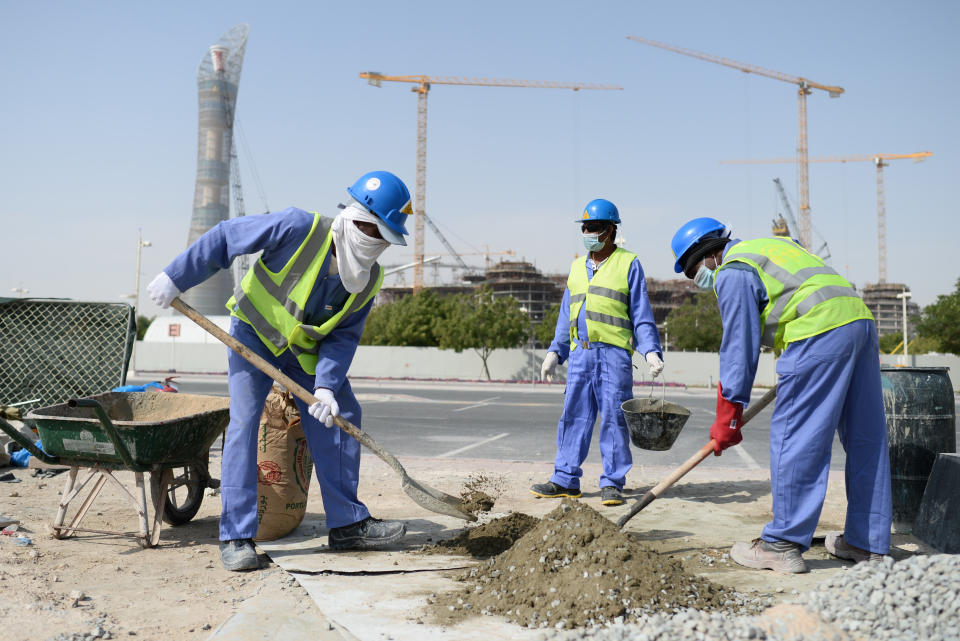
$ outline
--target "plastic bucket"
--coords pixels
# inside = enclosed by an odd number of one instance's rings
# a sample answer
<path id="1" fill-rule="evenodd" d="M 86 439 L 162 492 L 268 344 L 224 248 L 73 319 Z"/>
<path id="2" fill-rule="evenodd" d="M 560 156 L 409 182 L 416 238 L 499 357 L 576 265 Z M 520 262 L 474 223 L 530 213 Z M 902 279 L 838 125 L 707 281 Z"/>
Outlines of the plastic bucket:
<path id="1" fill-rule="evenodd" d="M 690 415 L 690 411 L 680 405 L 650 398 L 626 400 L 621 406 L 630 434 L 631 442 L 640 449 L 662 451 L 670 449 Z"/>
<path id="2" fill-rule="evenodd" d="M 881 368 L 883 397 L 888 433 L 891 476 L 893 526 L 895 532 L 909 532 L 918 513 L 930 473 L 939 453 L 956 452 L 955 408 L 953 388 L 946 367 L 885 367 Z"/>

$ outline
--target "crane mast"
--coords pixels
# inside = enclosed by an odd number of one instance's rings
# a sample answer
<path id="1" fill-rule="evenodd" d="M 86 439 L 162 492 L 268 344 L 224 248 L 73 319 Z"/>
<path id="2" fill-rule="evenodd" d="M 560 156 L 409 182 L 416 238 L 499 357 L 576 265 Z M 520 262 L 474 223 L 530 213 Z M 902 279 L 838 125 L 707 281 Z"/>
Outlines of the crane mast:
<path id="1" fill-rule="evenodd" d="M 590 83 L 578 83 L 491 78 L 469 78 L 446 76 L 413 75 L 399 76 L 387 75 L 377 72 L 361 72 L 358 77 L 365 79 L 373 86 L 381 87 L 383 82 L 400 82 L 413 84 L 411 91 L 417 94 L 417 139 L 416 162 L 416 191 L 414 199 L 414 248 L 415 258 L 413 290 L 415 293 L 424 287 L 423 271 L 425 247 L 424 242 L 425 222 L 429 224 L 446 248 L 456 257 L 456 253 L 426 214 L 425 198 L 426 188 L 427 98 L 432 84 L 482 86 L 582 90 L 622 90 L 623 87 Z M 459 263 L 466 267 L 462 260 L 457 257 Z"/>

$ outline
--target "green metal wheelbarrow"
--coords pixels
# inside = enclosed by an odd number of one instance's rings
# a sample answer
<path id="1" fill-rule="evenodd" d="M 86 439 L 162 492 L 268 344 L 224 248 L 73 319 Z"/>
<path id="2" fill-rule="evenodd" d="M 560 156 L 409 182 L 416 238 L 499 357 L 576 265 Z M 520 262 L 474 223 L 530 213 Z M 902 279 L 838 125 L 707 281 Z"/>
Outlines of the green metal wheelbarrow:
<path id="1" fill-rule="evenodd" d="M 219 487 L 219 481 L 211 479 L 207 467 L 210 447 L 227 426 L 229 415 L 229 398 L 222 397 L 148 391 L 144 392 L 110 392 L 33 410 L 23 418 L 26 423 L 35 427 L 43 447 L 39 448 L 0 418 L 0 429 L 44 463 L 70 467 L 52 528 L 54 537 L 60 539 L 81 532 L 135 536 L 143 548 L 157 545 L 161 520 L 176 526 L 187 522 L 198 512 L 206 487 Z M 135 505 L 139 520 L 139 531 L 135 533 L 82 528 L 78 526 L 108 480 Z M 136 497 L 113 475 L 118 470 L 134 471 L 136 482 Z M 68 507 L 92 480 L 93 485 L 67 524 Z M 149 518 L 143 473 L 149 473 L 154 518 Z M 78 482 L 81 467 L 87 471 Z"/>

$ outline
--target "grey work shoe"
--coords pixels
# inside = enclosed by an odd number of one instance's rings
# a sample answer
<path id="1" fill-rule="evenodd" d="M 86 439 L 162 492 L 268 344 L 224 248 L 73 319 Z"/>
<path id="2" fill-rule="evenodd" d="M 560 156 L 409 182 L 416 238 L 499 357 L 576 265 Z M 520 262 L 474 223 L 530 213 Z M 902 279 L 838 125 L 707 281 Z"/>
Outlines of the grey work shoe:
<path id="1" fill-rule="evenodd" d="M 556 484 L 549 480 L 547 483 L 535 484 L 530 488 L 530 492 L 537 498 L 579 498 L 583 495 L 579 489 L 566 488 Z"/>
<path id="2" fill-rule="evenodd" d="M 252 539 L 234 539 L 236 540 L 221 541 L 219 545 L 219 553 L 224 569 L 231 571 L 242 571 L 258 569 L 259 563 Z"/>
<path id="3" fill-rule="evenodd" d="M 871 552 L 854 546 L 846 542 L 842 534 L 838 532 L 827 533 L 825 540 L 825 547 L 830 554 L 841 559 L 853 561 L 857 563 L 865 561 L 876 561 L 883 560 L 885 555 Z"/>
<path id="4" fill-rule="evenodd" d="M 602 488 L 601 489 L 601 503 L 605 506 L 615 506 L 622 505 L 624 501 L 621 490 L 613 486 L 607 486 Z"/>
<path id="5" fill-rule="evenodd" d="M 406 534 L 406 523 L 399 521 L 385 521 L 371 517 L 365 519 L 350 525 L 330 529 L 328 536 L 329 547 L 333 550 L 364 549 L 372 549 L 382 547 L 393 543 L 399 540 Z"/>
<path id="6" fill-rule="evenodd" d="M 736 542 L 731 549 L 730 555 L 733 560 L 743 566 L 758 569 L 769 569 L 780 572 L 793 573 L 807 573 L 809 569 L 802 556 L 799 545 L 788 541 L 767 542 L 760 537 L 750 542 Z"/>

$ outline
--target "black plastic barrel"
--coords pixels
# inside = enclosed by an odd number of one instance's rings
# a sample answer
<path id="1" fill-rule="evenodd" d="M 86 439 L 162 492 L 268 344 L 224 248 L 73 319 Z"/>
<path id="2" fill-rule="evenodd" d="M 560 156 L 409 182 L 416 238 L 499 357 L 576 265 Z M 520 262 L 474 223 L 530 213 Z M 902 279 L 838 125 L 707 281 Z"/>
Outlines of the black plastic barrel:
<path id="1" fill-rule="evenodd" d="M 893 528 L 895 532 L 909 532 L 917 515 L 932 467 L 939 453 L 956 451 L 955 408 L 953 387 L 946 367 L 899 367 L 883 366 L 881 371 L 884 406 L 888 430 L 892 496 Z"/>

